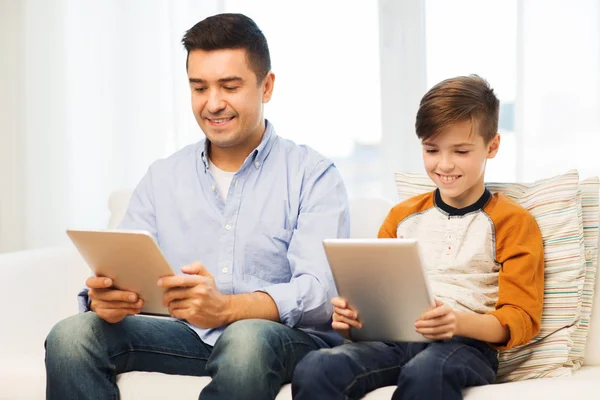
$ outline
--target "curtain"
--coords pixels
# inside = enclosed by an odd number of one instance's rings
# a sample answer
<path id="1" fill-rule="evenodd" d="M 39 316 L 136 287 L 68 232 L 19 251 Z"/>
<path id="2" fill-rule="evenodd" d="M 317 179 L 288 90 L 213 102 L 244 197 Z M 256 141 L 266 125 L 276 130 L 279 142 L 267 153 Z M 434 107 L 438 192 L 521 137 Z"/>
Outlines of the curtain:
<path id="1" fill-rule="evenodd" d="M 2 42 L 13 56 L 0 67 L 10 73 L 11 89 L 0 94 L 3 103 L 13 103 L 13 113 L 0 119 L 0 146 L 18 155 L 4 161 L 3 181 L 10 175 L 10 182 L 3 186 L 2 196 L 10 207 L 2 212 L 12 217 L 3 221 L 0 239 L 0 252 L 68 243 L 64 230 L 68 227 L 104 228 L 108 219 L 107 199 L 111 191 L 120 188 L 132 188 L 139 180 L 151 162 L 203 136 L 191 113 L 185 68 L 185 51 L 180 43 L 183 33 L 198 21 L 222 10 L 222 1 L 107 0 L 100 2 L 85 2 L 73 0 L 26 0 L 21 2 L 3 2 L 0 6 L 0 22 L 8 31 Z"/>

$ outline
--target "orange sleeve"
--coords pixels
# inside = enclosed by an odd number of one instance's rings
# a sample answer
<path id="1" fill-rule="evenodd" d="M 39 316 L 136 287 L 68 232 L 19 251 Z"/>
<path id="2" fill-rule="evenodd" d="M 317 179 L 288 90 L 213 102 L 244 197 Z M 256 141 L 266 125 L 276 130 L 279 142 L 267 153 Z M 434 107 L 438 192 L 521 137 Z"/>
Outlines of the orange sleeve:
<path id="1" fill-rule="evenodd" d="M 494 310 L 490 314 L 494 315 L 504 327 L 508 327 L 510 332 L 510 339 L 505 345 L 493 346 L 499 350 L 504 350 L 528 343 L 540 330 L 543 307 L 544 285 L 544 252 L 541 232 L 533 216 L 520 206 L 503 195 L 495 195 L 493 201 L 486 206 L 486 210 L 494 223 L 496 239 L 496 261 L 501 264 L 498 280 L 498 300 Z"/>
<path id="2" fill-rule="evenodd" d="M 402 220 L 414 213 L 422 212 L 434 205 L 434 192 L 430 192 L 424 194 L 418 195 L 408 199 L 394 206 L 389 213 L 381 226 L 378 234 L 378 238 L 397 238 L 397 228 Z"/>
<path id="3" fill-rule="evenodd" d="M 397 238 L 397 226 L 399 221 L 395 212 L 394 213 L 395 206 L 388 214 L 386 218 L 380 228 L 378 234 L 378 238 Z"/>

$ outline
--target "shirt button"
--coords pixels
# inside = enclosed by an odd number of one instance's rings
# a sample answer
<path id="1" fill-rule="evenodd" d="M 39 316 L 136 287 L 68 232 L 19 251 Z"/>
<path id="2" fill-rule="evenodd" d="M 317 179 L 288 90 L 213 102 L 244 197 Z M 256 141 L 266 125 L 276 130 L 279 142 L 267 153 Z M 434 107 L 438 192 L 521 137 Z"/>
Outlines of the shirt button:
<path id="1" fill-rule="evenodd" d="M 211 190 L 214 192 L 216 189 L 217 188 L 213 185 L 212 187 L 211 185 Z"/>
<path id="2" fill-rule="evenodd" d="M 222 272 L 226 274 L 226 273 L 230 272 L 229 271 L 227 267 L 223 267 L 222 270 Z"/>
<path id="3" fill-rule="evenodd" d="M 256 167 L 258 168 L 260 166 L 260 162 L 256 161 L 255 164 Z"/>
<path id="4" fill-rule="evenodd" d="M 225 228 L 227 231 L 231 230 L 232 226 L 231 228 L 231 225 L 227 224 L 225 227 Z"/>

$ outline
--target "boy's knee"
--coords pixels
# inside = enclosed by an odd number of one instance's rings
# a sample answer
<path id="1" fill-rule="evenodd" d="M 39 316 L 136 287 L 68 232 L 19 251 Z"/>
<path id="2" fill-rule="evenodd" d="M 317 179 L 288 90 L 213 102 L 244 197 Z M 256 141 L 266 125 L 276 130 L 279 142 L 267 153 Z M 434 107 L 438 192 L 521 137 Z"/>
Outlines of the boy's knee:
<path id="1" fill-rule="evenodd" d="M 427 387 L 432 382 L 438 382 L 440 375 L 443 375 L 444 365 L 443 359 L 440 359 L 437 354 L 431 352 L 423 351 L 417 355 L 403 366 L 400 376 L 400 381 L 407 385 L 414 385 Z"/>
<path id="2" fill-rule="evenodd" d="M 337 350 L 341 348 L 335 348 L 331 349 L 322 349 L 310 352 L 297 365 L 293 375 L 292 384 L 293 392 L 302 388 L 317 387 L 324 384 L 334 384 L 336 377 L 340 376 L 339 372 L 339 368 L 344 365 L 343 360 L 347 357 L 341 352 Z"/>

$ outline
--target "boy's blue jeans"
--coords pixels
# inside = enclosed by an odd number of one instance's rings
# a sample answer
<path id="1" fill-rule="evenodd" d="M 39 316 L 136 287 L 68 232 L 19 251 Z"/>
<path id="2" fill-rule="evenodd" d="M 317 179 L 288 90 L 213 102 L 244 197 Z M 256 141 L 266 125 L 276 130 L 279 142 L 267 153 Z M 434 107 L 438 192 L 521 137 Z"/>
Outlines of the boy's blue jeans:
<path id="1" fill-rule="evenodd" d="M 359 399 L 367 393 L 380 387 L 398 385 L 392 399 L 462 399 L 462 390 L 467 387 L 490 384 L 495 381 L 498 365 L 497 352 L 486 344 L 477 340 L 460 337 L 456 337 L 448 341 L 427 343 L 364 342 L 347 344 L 331 349 L 324 349 L 310 353 L 298 364 L 291 384 L 295 400 L 342 399 Z"/>
<path id="2" fill-rule="evenodd" d="M 307 353 L 320 347 L 307 333 L 274 322 L 262 320 L 243 320 L 230 325 L 218 340 L 214 347 L 207 345 L 184 323 L 170 320 L 129 316 L 117 324 L 108 324 L 92 312 L 86 312 L 63 320 L 52 329 L 46 341 L 47 399 L 119 399 L 119 393 L 116 380 L 117 374 L 130 371 L 149 371 L 173 374 L 200 376 L 212 376 L 212 382 L 201 391 L 200 399 L 274 399 L 283 383 L 290 382 L 296 365 Z"/>

